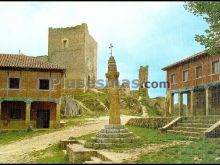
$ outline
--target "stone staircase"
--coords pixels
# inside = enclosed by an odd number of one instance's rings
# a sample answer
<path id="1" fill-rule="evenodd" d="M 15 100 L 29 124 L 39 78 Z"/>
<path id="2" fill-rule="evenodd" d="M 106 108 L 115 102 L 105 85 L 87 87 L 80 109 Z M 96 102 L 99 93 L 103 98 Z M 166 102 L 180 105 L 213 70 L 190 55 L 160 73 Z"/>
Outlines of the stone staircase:
<path id="1" fill-rule="evenodd" d="M 104 129 L 103 129 L 95 135 L 97 136 L 91 138 L 91 141 L 89 141 L 85 143 L 85 147 L 89 148 L 100 149 L 106 148 L 110 148 L 113 146 L 117 147 L 122 145 L 135 142 L 139 137 L 137 137 L 132 133 L 134 132 L 129 132 L 129 130 L 123 125 L 106 125 Z"/>
<path id="2" fill-rule="evenodd" d="M 165 131 L 169 133 L 180 134 L 192 137 L 204 137 L 205 135 L 205 131 L 218 121 L 220 121 L 220 116 L 195 116 L 191 117 L 182 117 L 181 120 L 177 121 L 177 123 L 171 128 Z"/>

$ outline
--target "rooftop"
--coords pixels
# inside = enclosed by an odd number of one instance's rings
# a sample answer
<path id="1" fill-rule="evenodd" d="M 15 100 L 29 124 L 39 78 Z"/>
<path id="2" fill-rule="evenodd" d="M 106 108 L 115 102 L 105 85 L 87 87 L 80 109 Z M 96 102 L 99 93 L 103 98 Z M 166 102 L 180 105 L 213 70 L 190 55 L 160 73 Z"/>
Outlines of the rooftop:
<path id="1" fill-rule="evenodd" d="M 197 59 L 201 57 L 207 56 L 207 55 L 206 51 L 201 51 L 203 52 L 200 52 L 184 59 L 176 62 L 177 63 L 174 63 L 163 68 L 162 69 L 163 71 L 167 71 L 166 70 L 180 65 L 186 63 L 190 62 Z"/>
<path id="2" fill-rule="evenodd" d="M 58 65 L 49 63 L 50 62 L 45 62 L 41 60 L 37 59 L 33 57 L 21 54 L 0 54 L 0 68 L 13 68 L 30 69 L 34 69 L 47 70 L 51 70 L 64 71 L 65 69 L 65 68 Z"/>

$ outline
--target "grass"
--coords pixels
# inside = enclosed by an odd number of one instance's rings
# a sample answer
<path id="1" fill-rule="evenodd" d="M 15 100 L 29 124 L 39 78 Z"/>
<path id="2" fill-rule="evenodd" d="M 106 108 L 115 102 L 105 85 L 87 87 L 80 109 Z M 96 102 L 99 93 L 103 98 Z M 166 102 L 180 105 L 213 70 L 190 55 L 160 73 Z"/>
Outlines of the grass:
<path id="1" fill-rule="evenodd" d="M 78 140 L 84 140 L 88 141 L 92 139 L 91 138 L 96 136 L 96 133 L 92 133 L 78 137 L 75 138 Z"/>
<path id="2" fill-rule="evenodd" d="M 181 145 L 163 149 L 159 152 L 157 153 L 153 153 L 145 155 L 140 156 L 139 160 L 135 163 L 220 163 L 220 140 L 219 138 L 217 139 L 201 139 L 197 141 L 192 142 L 190 145 Z"/>
<path id="3" fill-rule="evenodd" d="M 188 140 L 190 139 L 186 136 L 182 135 L 171 134 L 167 133 L 168 134 L 160 133 L 161 132 L 157 129 L 154 129 L 144 128 L 132 126 L 127 126 L 130 132 L 133 132 L 135 136 L 139 136 L 141 138 L 134 143 L 127 145 L 127 144 L 122 146 L 122 147 L 113 148 L 113 151 L 120 152 L 124 151 L 125 150 L 129 150 L 140 147 L 147 144 L 159 144 L 171 142 L 175 140 Z"/>
<path id="4" fill-rule="evenodd" d="M 161 149 L 159 152 L 153 153 L 144 154 L 140 155 L 139 159 L 135 163 L 220 163 L 220 138 L 216 139 L 191 139 L 192 143 L 188 145 L 178 145 L 171 147 Z M 164 134 L 160 133 L 160 131 L 156 129 L 140 128 L 141 127 L 128 126 L 129 131 L 131 131 L 136 135 L 140 137 L 140 139 L 134 143 L 129 145 L 125 145 L 121 147 L 112 148 L 113 151 L 118 152 L 122 152 L 126 150 L 130 150 L 141 147 L 148 144 L 165 144 L 170 142 L 175 141 L 181 140 L 179 141 L 185 141 L 190 140 L 187 136 L 182 135 L 168 134 L 170 133 Z M 33 152 L 32 154 L 36 159 L 35 163 L 68 163 L 68 160 L 65 154 L 61 150 L 58 144 L 51 146 L 44 150 Z M 96 133 L 92 133 L 77 138 L 75 139 L 89 140 L 96 135 Z"/>
<path id="5" fill-rule="evenodd" d="M 150 105 L 145 105 L 146 109 L 148 113 L 149 117 L 154 117 L 159 116 L 159 113 L 157 108 L 156 107 L 148 106 Z"/>
<path id="6" fill-rule="evenodd" d="M 144 97 L 142 97 L 141 101 L 140 101 L 143 106 L 145 106 L 148 113 L 149 117 L 153 117 L 160 116 L 160 114 L 158 108 L 154 106 L 152 106 L 152 100 L 154 103 L 153 99 L 148 98 Z"/>
<path id="7" fill-rule="evenodd" d="M 121 115 L 135 116 L 142 116 L 142 113 L 137 113 L 128 109 L 121 109 L 121 112 L 120 110 Z"/>
<path id="8" fill-rule="evenodd" d="M 42 135 L 44 134 L 53 132 L 61 130 L 66 128 L 66 127 L 70 127 L 74 126 L 83 125 L 86 121 L 84 117 L 75 117 L 73 118 L 69 118 L 63 119 L 67 122 L 66 123 L 65 127 L 64 127 L 56 129 L 46 129 L 42 130 L 40 129 L 36 129 L 33 131 L 27 132 L 29 131 L 24 130 L 10 131 L 6 132 L 2 131 L 0 133 L 0 145 L 3 145 L 11 143 L 17 141 L 29 138 L 36 136 Z"/>
<path id="9" fill-rule="evenodd" d="M 0 145 L 4 145 L 12 142 L 21 140 L 44 134 L 54 131 L 55 130 L 43 130 L 33 131 L 29 132 L 25 130 L 18 130 L 18 131 L 2 132 L 0 134 Z"/>
<path id="10" fill-rule="evenodd" d="M 75 126 L 84 125 L 82 124 L 86 123 L 85 117 L 84 116 L 80 116 L 78 117 L 73 117 L 63 118 L 63 119 L 66 123 L 66 127 L 73 126 Z"/>
<path id="11" fill-rule="evenodd" d="M 160 144 L 174 141 L 175 140 L 186 140 L 190 139 L 188 137 L 183 135 L 168 134 L 163 134 L 157 129 L 151 129 L 138 127 L 132 126 L 128 126 L 129 131 L 134 133 L 135 136 L 139 136 L 140 138 L 135 143 L 127 144 L 124 145 L 111 148 L 113 151 L 118 152 L 122 152 L 125 150 L 129 150 L 140 147 L 147 144 Z M 91 140 L 91 137 L 93 137 L 97 134 L 95 133 L 91 133 L 77 138 L 77 139 L 89 141 Z"/>
<path id="12" fill-rule="evenodd" d="M 65 154 L 61 149 L 59 145 L 60 144 L 55 144 L 43 150 L 32 152 L 32 156 L 36 158 L 35 163 L 69 163 L 68 157 Z"/>

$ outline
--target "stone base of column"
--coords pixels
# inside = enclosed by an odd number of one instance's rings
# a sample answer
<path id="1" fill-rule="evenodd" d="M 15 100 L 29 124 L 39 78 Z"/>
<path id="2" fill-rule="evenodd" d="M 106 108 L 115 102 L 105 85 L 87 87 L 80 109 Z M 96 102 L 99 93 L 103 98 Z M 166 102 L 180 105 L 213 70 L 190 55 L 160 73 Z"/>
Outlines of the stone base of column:
<path id="1" fill-rule="evenodd" d="M 126 129 L 124 125 L 116 124 L 109 124 L 111 125 L 106 125 L 104 126 L 106 127 L 96 134 L 96 137 L 92 137 L 91 140 L 86 142 L 84 146 L 88 148 L 101 149 L 115 147 L 124 145 L 130 143 L 132 143 L 140 137 L 138 137 L 134 136 L 133 132 L 129 132 L 127 128 Z"/>

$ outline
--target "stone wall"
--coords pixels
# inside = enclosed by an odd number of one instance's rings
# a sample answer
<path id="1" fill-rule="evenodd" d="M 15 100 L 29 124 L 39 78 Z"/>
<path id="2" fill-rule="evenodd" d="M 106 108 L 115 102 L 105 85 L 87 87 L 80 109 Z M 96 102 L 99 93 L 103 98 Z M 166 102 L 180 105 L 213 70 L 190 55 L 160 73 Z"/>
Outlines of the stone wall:
<path id="1" fill-rule="evenodd" d="M 149 97 L 148 92 L 148 88 L 143 87 L 143 83 L 144 85 L 148 80 L 148 66 L 142 67 L 144 66 L 140 66 L 139 73 L 139 94 L 140 96 L 144 96 Z"/>
<path id="2" fill-rule="evenodd" d="M 170 122 L 175 118 L 171 117 L 167 117 L 169 118 L 163 117 L 156 117 L 154 118 L 131 118 L 126 124 L 126 125 L 133 126 L 143 127 L 150 128 L 160 128 L 164 126 Z"/>
<path id="3" fill-rule="evenodd" d="M 48 56 L 46 55 L 42 55 L 44 56 L 37 56 L 34 58 L 41 60 L 45 62 L 48 62 Z"/>
<path id="4" fill-rule="evenodd" d="M 97 71 L 97 43 L 89 33 L 87 25 L 83 23 L 84 24 L 73 27 L 61 28 L 49 28 L 48 49 L 48 58 L 49 62 L 58 64 L 67 68 L 65 81 L 70 80 L 96 80 L 97 76 L 96 77 Z"/>

